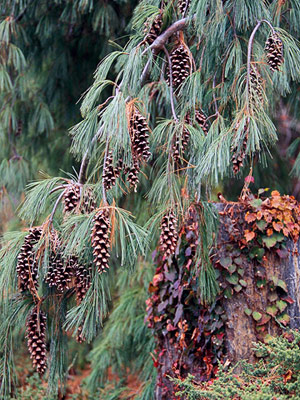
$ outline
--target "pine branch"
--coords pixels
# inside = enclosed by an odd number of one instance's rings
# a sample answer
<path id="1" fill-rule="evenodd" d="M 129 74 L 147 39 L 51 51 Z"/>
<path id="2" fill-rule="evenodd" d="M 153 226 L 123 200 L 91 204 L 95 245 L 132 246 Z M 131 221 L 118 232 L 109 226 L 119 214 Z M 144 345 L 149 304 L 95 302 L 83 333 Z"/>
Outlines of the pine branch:
<path id="1" fill-rule="evenodd" d="M 142 52 L 142 55 L 145 55 L 148 51 L 153 49 L 158 50 L 163 48 L 163 47 L 171 36 L 175 33 L 183 29 L 184 29 L 188 22 L 189 22 L 195 19 L 195 16 L 191 17 L 187 17 L 177 21 L 174 23 L 165 31 L 159 36 L 156 39 L 153 43 Z"/>

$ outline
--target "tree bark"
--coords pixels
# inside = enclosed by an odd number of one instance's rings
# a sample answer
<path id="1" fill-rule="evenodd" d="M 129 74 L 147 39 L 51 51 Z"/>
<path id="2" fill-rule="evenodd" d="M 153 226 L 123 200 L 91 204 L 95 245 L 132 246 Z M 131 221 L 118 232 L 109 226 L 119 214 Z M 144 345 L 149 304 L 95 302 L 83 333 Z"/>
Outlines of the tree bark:
<path id="1" fill-rule="evenodd" d="M 286 312 L 290 315 L 290 328 L 300 328 L 300 303 L 299 286 L 300 280 L 299 257 L 299 242 L 297 246 L 288 238 L 286 242 L 287 250 L 279 257 L 278 253 L 271 250 L 267 252 L 262 265 L 250 259 L 244 259 L 242 267 L 244 271 L 243 279 L 246 283 L 245 288 L 239 292 L 233 291 L 233 296 L 229 298 L 224 297 L 220 300 L 227 317 L 225 325 L 225 357 L 233 365 L 242 359 L 253 363 L 257 360 L 252 344 L 258 340 L 257 323 L 252 317 L 246 314 L 245 310 L 256 310 L 262 312 L 268 305 L 268 297 L 270 293 L 267 286 L 257 287 L 257 276 L 258 270 L 265 274 L 266 280 L 277 279 L 286 282 L 289 297 L 295 302 L 289 302 Z M 157 400 L 175 399 L 174 395 L 175 385 L 170 381 L 169 376 L 176 377 L 176 369 L 173 365 L 178 366 L 178 376 L 184 377 L 189 373 L 195 376 L 195 381 L 199 382 L 204 379 L 206 373 L 203 366 L 204 353 L 193 353 L 186 351 L 180 353 L 175 338 L 165 332 L 165 337 L 159 339 L 162 352 L 159 361 L 156 396 Z M 228 244 L 232 242 L 232 237 L 243 234 L 243 228 L 236 217 L 244 219 L 244 211 L 234 203 L 219 203 L 215 205 L 220 215 L 220 226 L 218 236 L 216 254 L 213 260 L 217 262 L 228 253 Z M 265 326 L 265 333 L 272 335 L 280 334 L 281 328 L 272 317 Z M 199 317 L 198 321 L 199 327 L 204 333 L 203 324 L 200 315 L 203 310 L 199 304 Z M 182 319 L 187 318 L 188 312 L 183 311 Z M 170 283 L 170 292 L 173 291 L 173 283 Z M 231 206 L 231 212 L 226 212 Z M 180 365 L 177 364 L 180 358 Z"/>

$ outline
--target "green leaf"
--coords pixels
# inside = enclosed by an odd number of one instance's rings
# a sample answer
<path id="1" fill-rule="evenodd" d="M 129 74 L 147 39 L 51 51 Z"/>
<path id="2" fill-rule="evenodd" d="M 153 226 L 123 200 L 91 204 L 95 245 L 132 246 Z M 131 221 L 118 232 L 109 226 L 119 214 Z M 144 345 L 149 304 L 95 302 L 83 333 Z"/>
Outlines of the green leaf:
<path id="1" fill-rule="evenodd" d="M 277 308 L 281 311 L 279 312 L 283 312 L 286 309 L 287 305 L 287 303 L 286 302 L 282 300 L 278 300 L 277 302 L 276 300 L 276 304 Z"/>
<path id="2" fill-rule="evenodd" d="M 248 308 L 244 309 L 245 314 L 248 316 L 250 316 L 252 314 L 252 310 Z"/>
<path id="3" fill-rule="evenodd" d="M 247 282 L 244 280 L 240 279 L 239 282 L 239 284 L 243 286 L 243 287 L 247 287 Z"/>
<path id="4" fill-rule="evenodd" d="M 255 321 L 259 321 L 262 317 L 262 314 L 260 312 L 254 311 L 252 314 L 252 316 Z"/>
<path id="5" fill-rule="evenodd" d="M 257 221 L 256 224 L 259 229 L 259 230 L 264 231 L 265 231 L 266 228 L 268 224 L 265 220 L 259 220 L 261 221 Z"/>
<path id="6" fill-rule="evenodd" d="M 265 253 L 265 250 L 263 248 L 258 246 L 254 246 L 249 253 L 249 255 L 251 259 L 258 258 L 260 261 Z"/>
<path id="7" fill-rule="evenodd" d="M 234 289 L 236 292 L 240 292 L 242 290 L 242 286 L 240 285 L 236 285 L 235 284 Z"/>
<path id="8" fill-rule="evenodd" d="M 238 282 L 239 278 L 237 274 L 232 274 L 234 275 L 228 276 L 227 275 L 226 280 L 230 283 L 234 285 L 236 285 Z"/>
<path id="9" fill-rule="evenodd" d="M 288 292 L 287 286 L 285 282 L 282 280 L 278 280 L 276 286 L 281 288 L 282 289 L 286 292 Z"/>
<path id="10" fill-rule="evenodd" d="M 232 263 L 232 258 L 230 257 L 223 257 L 220 259 L 220 263 L 224 268 L 228 268 Z"/>
<path id="11" fill-rule="evenodd" d="M 286 313 L 284 313 L 284 314 L 277 317 L 277 321 L 285 326 L 287 326 L 290 322 L 290 318 L 288 314 Z"/>
<path id="12" fill-rule="evenodd" d="M 276 306 L 274 305 L 270 306 L 268 306 L 266 310 L 267 313 L 272 316 L 275 317 L 278 312 L 278 310 Z"/>
<path id="13" fill-rule="evenodd" d="M 262 202 L 262 200 L 260 199 L 255 199 L 251 201 L 250 204 L 253 208 L 259 208 L 261 206 Z"/>

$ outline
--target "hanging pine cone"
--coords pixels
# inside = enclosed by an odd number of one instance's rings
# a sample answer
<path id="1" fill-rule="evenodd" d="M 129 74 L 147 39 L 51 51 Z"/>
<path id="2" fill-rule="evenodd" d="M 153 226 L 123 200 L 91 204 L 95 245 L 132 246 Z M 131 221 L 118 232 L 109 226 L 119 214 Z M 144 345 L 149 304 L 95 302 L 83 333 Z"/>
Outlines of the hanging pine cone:
<path id="1" fill-rule="evenodd" d="M 176 249 L 178 240 L 177 223 L 177 219 L 173 211 L 171 209 L 168 213 L 163 216 L 161 223 L 161 229 L 160 242 L 159 240 L 160 246 L 160 250 L 162 254 L 164 259 L 169 257 L 174 254 Z"/>
<path id="2" fill-rule="evenodd" d="M 185 128 L 183 128 L 181 136 L 176 135 L 173 146 L 172 145 L 173 152 L 173 156 L 174 162 L 178 163 L 180 159 L 180 154 L 185 152 L 186 149 L 189 141 L 190 139 L 190 135 L 189 131 Z"/>
<path id="3" fill-rule="evenodd" d="M 38 263 L 35 257 L 33 249 L 38 242 L 40 238 L 43 230 L 39 227 L 36 228 L 32 228 L 29 230 L 29 234 L 25 237 L 23 246 L 21 248 L 18 257 L 17 265 L 16 269 L 18 277 L 18 281 L 20 291 L 23 292 L 27 290 L 30 290 L 34 287 L 36 290 L 38 286 Z"/>
<path id="4" fill-rule="evenodd" d="M 188 9 L 190 4 L 190 0 L 178 0 L 178 7 L 181 14 L 185 15 Z"/>
<path id="5" fill-rule="evenodd" d="M 72 263 L 75 273 L 75 285 L 77 304 L 80 304 L 83 299 L 85 296 L 88 290 L 91 285 L 91 267 L 89 266 L 84 266 L 78 263 L 78 260 L 74 258 L 71 259 L 71 265 Z"/>
<path id="6" fill-rule="evenodd" d="M 144 42 L 149 44 L 150 45 L 154 42 L 161 32 L 163 22 L 162 15 L 163 14 L 158 14 L 154 19 L 152 23 L 151 22 L 151 18 L 148 19 L 145 24 L 144 34 L 145 34 Z"/>
<path id="7" fill-rule="evenodd" d="M 282 64 L 284 60 L 283 55 L 283 43 L 282 41 L 276 32 L 272 33 L 271 33 L 266 42 L 265 47 L 267 62 L 269 66 L 272 71 L 279 70 L 280 65 Z"/>
<path id="8" fill-rule="evenodd" d="M 117 167 L 116 170 L 113 165 L 113 160 L 112 151 L 109 151 L 107 155 L 106 160 L 103 171 L 103 182 L 105 189 L 106 190 L 110 190 L 116 183 L 116 179 L 118 175 L 118 171 Z"/>
<path id="9" fill-rule="evenodd" d="M 250 72 L 250 86 L 249 90 L 250 102 L 255 105 L 257 106 L 261 106 L 264 102 L 263 89 L 263 81 L 261 76 L 257 68 L 253 66 L 252 65 Z"/>
<path id="10" fill-rule="evenodd" d="M 45 372 L 47 367 L 46 348 L 45 334 L 46 330 L 46 316 L 44 312 L 38 311 L 36 306 L 29 315 L 27 319 L 26 328 L 27 345 L 33 364 L 33 366 L 41 377 Z"/>
<path id="11" fill-rule="evenodd" d="M 52 253 L 49 258 L 49 262 L 48 271 L 45 280 L 46 283 L 48 283 L 49 287 L 55 287 L 61 294 L 66 290 L 70 289 L 70 282 L 72 281 L 72 277 L 74 273 L 73 269 L 71 267 L 68 263 L 65 266 L 62 258 L 60 254 L 56 254 Z"/>
<path id="12" fill-rule="evenodd" d="M 110 247 L 110 235 L 111 229 L 110 216 L 109 209 L 102 209 L 94 216 L 94 224 L 91 237 L 93 250 L 94 259 L 94 263 L 96 264 L 99 273 L 105 272 L 109 269 Z"/>
<path id="13" fill-rule="evenodd" d="M 78 206 L 80 199 L 80 188 L 77 184 L 73 184 L 69 186 L 64 194 L 63 200 L 64 206 L 64 211 L 65 213 L 69 213 L 73 211 Z"/>
<path id="14" fill-rule="evenodd" d="M 242 145 L 239 151 L 237 146 L 236 147 L 232 149 L 233 154 L 231 160 L 234 174 L 236 175 L 244 165 L 244 160 L 246 156 L 246 152 L 248 140 L 248 124 L 245 124 L 244 129 L 244 137 Z M 239 123 L 236 128 L 236 132 L 237 131 L 239 127 Z"/>
<path id="15" fill-rule="evenodd" d="M 131 141 L 132 147 L 132 151 L 134 155 L 137 159 L 147 161 L 151 154 L 149 150 L 150 149 L 149 142 L 149 128 L 146 119 L 139 111 L 136 107 L 133 107 L 133 110 L 130 116 L 129 123 L 129 130 Z"/>
<path id="16" fill-rule="evenodd" d="M 134 190 L 135 193 L 137 190 L 137 186 L 139 182 L 139 178 L 140 166 L 138 160 L 134 159 L 133 162 L 132 166 L 128 169 L 127 181 L 129 182 L 131 188 L 132 187 Z"/>
<path id="17" fill-rule="evenodd" d="M 192 66 L 190 58 L 190 54 L 186 47 L 182 43 L 171 52 L 170 57 L 172 69 L 172 86 L 177 89 L 186 79 L 192 72 Z M 168 66 L 168 85 L 171 82 L 170 77 L 170 69 Z"/>
<path id="18" fill-rule="evenodd" d="M 208 132 L 208 128 L 207 119 L 202 109 L 196 109 L 195 112 L 195 121 L 200 127 L 203 131 L 206 136 Z M 190 113 L 189 112 L 186 116 L 186 123 L 190 124 L 188 125 L 193 125 L 193 122 L 192 122 Z"/>

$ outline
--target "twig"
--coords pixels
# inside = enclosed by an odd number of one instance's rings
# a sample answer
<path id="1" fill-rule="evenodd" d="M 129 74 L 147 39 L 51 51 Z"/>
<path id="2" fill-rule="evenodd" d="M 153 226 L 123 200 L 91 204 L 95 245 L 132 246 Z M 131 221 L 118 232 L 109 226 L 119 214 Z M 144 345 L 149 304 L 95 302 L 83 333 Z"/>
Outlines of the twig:
<path id="1" fill-rule="evenodd" d="M 146 79 L 149 72 L 149 69 L 151 64 L 152 58 L 150 57 L 147 62 L 145 66 L 141 76 L 140 79 L 140 85 L 143 86 L 143 84 Z"/>
<path id="2" fill-rule="evenodd" d="M 82 184 L 84 183 L 85 175 L 88 164 L 88 157 L 89 155 L 90 149 L 91 148 L 87 149 L 82 159 L 82 160 L 79 173 L 78 182 L 78 183 Z M 94 146 L 93 145 L 97 140 L 101 134 L 103 130 L 103 126 L 102 126 L 93 138 L 91 142 L 90 147 Z"/>
<path id="3" fill-rule="evenodd" d="M 104 158 L 103 165 L 102 182 L 102 194 L 104 205 L 105 205 L 109 204 L 107 202 L 106 191 L 104 181 L 104 173 L 106 165 L 108 152 L 109 146 L 109 137 L 107 134 L 106 141 L 106 145 Z"/>
<path id="4" fill-rule="evenodd" d="M 264 19 L 262 20 L 257 22 L 257 24 L 253 30 L 251 35 L 249 39 L 247 57 L 247 71 L 246 84 L 246 88 L 247 94 L 246 92 L 247 100 L 247 107 L 249 113 L 249 98 L 250 80 L 251 64 L 251 60 L 253 44 L 254 38 L 256 33 L 260 26 L 263 22 L 267 23 L 271 29 L 274 34 L 275 30 L 270 22 Z"/>
<path id="5" fill-rule="evenodd" d="M 49 224 L 52 224 L 54 216 L 58 206 L 66 191 L 66 188 L 59 196 L 56 201 L 52 210 L 49 220 Z"/>
<path id="6" fill-rule="evenodd" d="M 175 33 L 183 29 L 189 21 L 195 19 L 195 15 L 192 17 L 187 17 L 177 21 L 174 23 L 166 30 L 159 36 L 156 39 L 153 43 L 142 52 L 142 55 L 145 55 L 148 51 L 153 49 L 157 50 L 163 48 L 163 47 L 170 37 Z"/>
<path id="7" fill-rule="evenodd" d="M 163 46 L 163 49 L 166 55 L 168 62 L 169 66 L 169 70 L 170 96 L 171 107 L 174 120 L 177 122 L 178 122 L 178 120 L 175 109 L 174 102 L 173 84 L 172 75 L 172 62 L 169 54 L 165 46 Z"/>
<path id="8" fill-rule="evenodd" d="M 214 74 L 213 83 L 213 98 L 215 107 L 215 111 L 216 111 L 215 115 L 219 116 L 220 115 L 219 113 L 218 106 L 215 93 L 216 83 L 216 73 Z"/>

